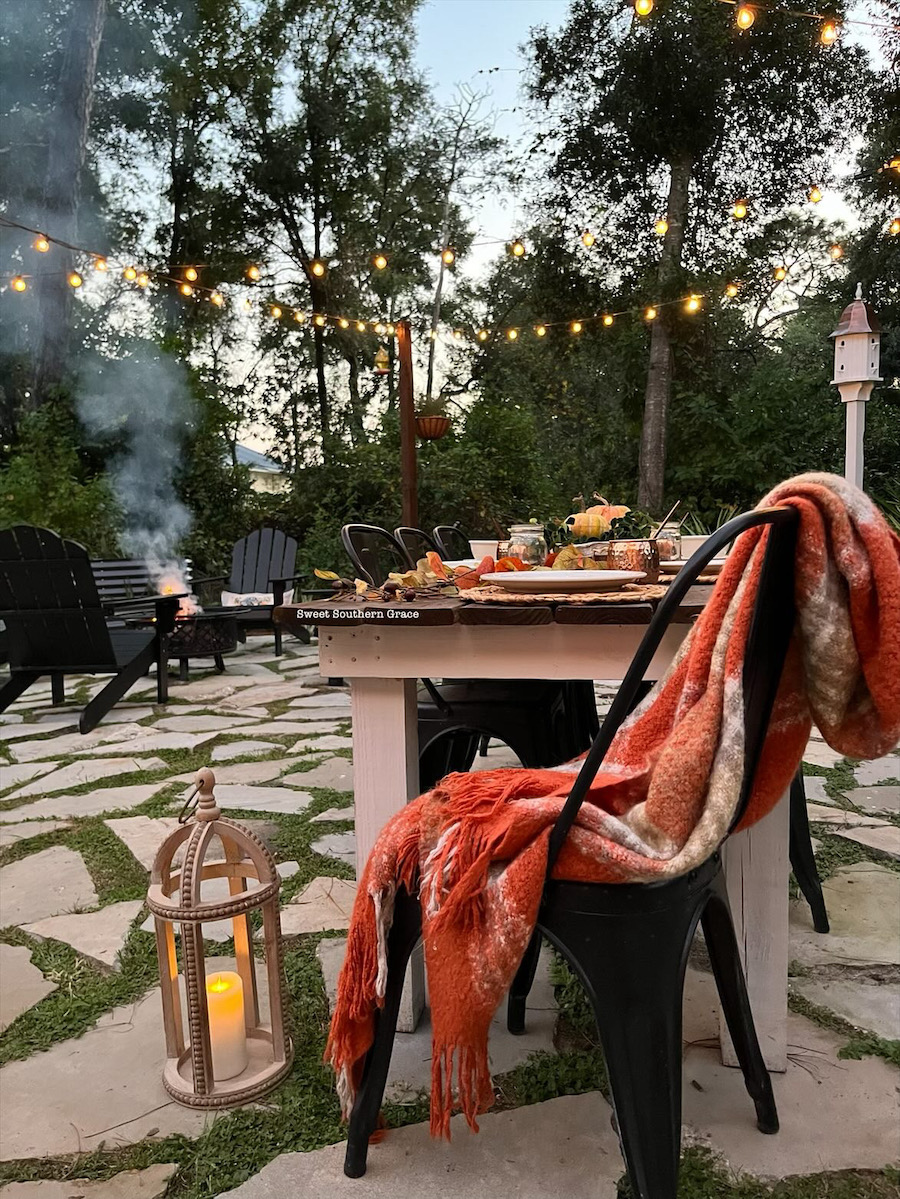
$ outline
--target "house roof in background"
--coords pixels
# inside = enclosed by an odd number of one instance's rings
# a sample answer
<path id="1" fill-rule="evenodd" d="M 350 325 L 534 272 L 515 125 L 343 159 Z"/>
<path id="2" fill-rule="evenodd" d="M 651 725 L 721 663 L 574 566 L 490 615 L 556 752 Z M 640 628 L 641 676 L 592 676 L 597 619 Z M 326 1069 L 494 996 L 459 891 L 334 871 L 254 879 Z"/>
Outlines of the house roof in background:
<path id="1" fill-rule="evenodd" d="M 255 470 L 281 474 L 284 470 L 278 463 L 262 453 L 239 443 L 236 446 L 236 456 L 238 464 L 247 466 Z"/>

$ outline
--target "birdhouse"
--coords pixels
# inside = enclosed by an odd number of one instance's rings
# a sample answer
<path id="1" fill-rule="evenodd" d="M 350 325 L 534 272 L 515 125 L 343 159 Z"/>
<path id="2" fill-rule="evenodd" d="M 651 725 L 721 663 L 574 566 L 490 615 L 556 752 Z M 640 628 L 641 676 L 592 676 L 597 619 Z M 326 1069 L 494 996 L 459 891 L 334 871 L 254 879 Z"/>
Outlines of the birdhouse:
<path id="1" fill-rule="evenodd" d="M 833 383 L 841 386 L 842 400 L 867 399 L 874 383 L 880 381 L 879 371 L 880 349 L 880 325 L 871 307 L 862 299 L 862 285 L 858 283 L 855 299 L 844 309 L 837 327 L 830 337 L 834 340 L 834 374 Z"/>
<path id="2" fill-rule="evenodd" d="M 382 346 L 377 350 L 374 360 L 374 369 L 376 374 L 381 375 L 389 373 L 389 356 L 387 350 Z"/>

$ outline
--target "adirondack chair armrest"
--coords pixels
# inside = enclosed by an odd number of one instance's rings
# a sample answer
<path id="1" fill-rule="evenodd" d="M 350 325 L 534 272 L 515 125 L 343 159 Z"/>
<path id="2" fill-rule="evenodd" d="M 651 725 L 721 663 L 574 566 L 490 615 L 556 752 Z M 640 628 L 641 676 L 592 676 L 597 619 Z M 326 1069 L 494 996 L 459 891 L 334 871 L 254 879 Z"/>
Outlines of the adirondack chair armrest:
<path id="1" fill-rule="evenodd" d="M 213 576 L 193 579 L 192 584 L 195 587 L 203 584 L 212 583 L 223 583 L 227 581 L 229 576 L 225 575 L 220 576 Z"/>
<path id="2" fill-rule="evenodd" d="M 292 582 L 298 582 L 310 577 L 306 574 L 295 574 L 297 575 L 288 576 L 281 578 L 270 578 L 269 581 L 270 585 L 279 584 L 279 583 L 283 585 Z"/>

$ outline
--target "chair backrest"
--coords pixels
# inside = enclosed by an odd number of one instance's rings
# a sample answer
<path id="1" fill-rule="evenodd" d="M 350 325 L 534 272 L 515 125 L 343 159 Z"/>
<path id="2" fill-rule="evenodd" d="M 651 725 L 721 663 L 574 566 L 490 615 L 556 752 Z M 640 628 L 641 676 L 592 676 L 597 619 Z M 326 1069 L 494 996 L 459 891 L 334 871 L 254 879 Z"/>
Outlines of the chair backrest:
<path id="1" fill-rule="evenodd" d="M 157 581 L 151 574 L 146 560 L 139 559 L 96 560 L 91 559 L 91 568 L 100 598 L 103 603 L 111 603 L 121 600 L 137 598 L 155 593 L 157 589 Z M 183 560 L 183 575 L 187 590 L 191 589 L 191 560 Z"/>
<path id="2" fill-rule="evenodd" d="M 434 539 L 423 530 L 412 527 L 400 526 L 394 530 L 394 536 L 403 546 L 407 553 L 414 563 L 425 557 L 428 552 L 434 552 L 441 555 L 441 551 Z"/>
<path id="3" fill-rule="evenodd" d="M 49 530 L 21 524 L 0 532 L 0 614 L 6 625 L 9 642 L 9 658 L 11 671 L 85 670 L 116 665 L 106 621 L 86 548 L 76 542 L 65 540 Z"/>
<path id="4" fill-rule="evenodd" d="M 233 550 L 231 574 L 228 583 L 228 590 L 241 593 L 272 593 L 271 579 L 291 577 L 295 572 L 297 542 L 280 530 L 268 527 L 262 527 L 235 543 Z"/>
<path id="5" fill-rule="evenodd" d="M 459 527 L 458 523 L 453 525 L 438 525 L 433 530 L 433 536 L 442 558 L 446 560 L 454 560 L 467 559 L 471 557 L 471 550 L 469 541 Z"/>
<path id="6" fill-rule="evenodd" d="M 358 576 L 374 586 L 381 586 L 391 572 L 404 572 L 413 568 L 415 564 L 401 542 L 385 529 L 377 526 L 361 524 L 347 524 L 342 528 L 341 535 L 342 542 Z"/>
<path id="7" fill-rule="evenodd" d="M 547 874 L 548 878 L 579 809 L 624 718 L 630 713 L 646 670 L 686 592 L 693 585 L 708 563 L 739 534 L 761 525 L 769 525 L 769 535 L 746 649 L 743 676 L 745 735 L 745 765 L 740 794 L 732 827 L 740 821 L 750 796 L 794 624 L 794 563 L 799 513 L 793 507 L 758 509 L 734 518 L 712 535 L 678 573 L 653 617 L 550 835 Z"/>

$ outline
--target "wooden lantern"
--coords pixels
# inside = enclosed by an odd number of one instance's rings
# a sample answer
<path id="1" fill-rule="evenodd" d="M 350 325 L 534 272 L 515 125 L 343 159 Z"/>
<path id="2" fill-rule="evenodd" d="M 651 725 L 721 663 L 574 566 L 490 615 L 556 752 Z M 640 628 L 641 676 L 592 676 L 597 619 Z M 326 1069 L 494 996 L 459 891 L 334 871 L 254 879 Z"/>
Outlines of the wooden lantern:
<path id="1" fill-rule="evenodd" d="M 292 1059 L 292 1046 L 285 1029 L 282 994 L 283 970 L 279 906 L 280 879 L 268 848 L 250 829 L 222 816 L 214 795 L 215 776 L 209 769 L 201 769 L 196 776 L 198 802 L 194 814 L 164 841 L 153 864 L 147 902 L 155 921 L 167 1058 L 162 1082 L 173 1099 L 190 1107 L 223 1108 L 259 1098 L 288 1073 Z M 203 922 L 232 920 L 236 969 L 207 972 L 204 954 Z M 261 911 L 265 953 L 265 963 L 255 960 L 249 913 Z M 187 1030 L 184 1025 L 175 938 L 175 924 L 181 931 Z M 227 878 L 228 896 L 203 896 L 203 883 Z M 265 974 L 268 992 L 268 1020 L 262 1018 L 257 971 Z"/>

